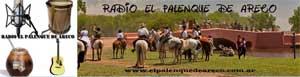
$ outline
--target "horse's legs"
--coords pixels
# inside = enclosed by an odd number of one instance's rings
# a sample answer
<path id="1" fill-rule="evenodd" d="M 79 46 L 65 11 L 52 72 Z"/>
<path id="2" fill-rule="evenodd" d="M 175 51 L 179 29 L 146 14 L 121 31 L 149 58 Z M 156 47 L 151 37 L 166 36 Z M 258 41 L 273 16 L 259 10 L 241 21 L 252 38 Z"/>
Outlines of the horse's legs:
<path id="1" fill-rule="evenodd" d="M 157 47 L 156 49 L 156 45 L 155 40 L 152 45 L 153 51 L 156 51 Z"/>
<path id="2" fill-rule="evenodd" d="M 208 52 L 207 61 L 209 61 L 210 56 L 210 52 L 209 54 Z"/>
<path id="3" fill-rule="evenodd" d="M 124 58 L 125 52 L 125 48 L 123 48 L 122 51 L 122 58 Z"/>
<path id="4" fill-rule="evenodd" d="M 113 47 L 113 59 L 115 59 L 115 53 L 116 49 L 117 48 Z"/>
<path id="5" fill-rule="evenodd" d="M 102 58 L 102 48 L 100 48 L 100 62 Z"/>
<path id="6" fill-rule="evenodd" d="M 123 60 L 123 48 L 119 49 L 121 50 L 121 57 Z"/>
<path id="7" fill-rule="evenodd" d="M 145 55 L 144 56 L 145 61 L 147 58 L 147 56 Z M 146 53 L 146 52 L 143 53 L 147 54 Z M 147 51 L 147 50 L 146 49 L 146 51 Z"/>
<path id="8" fill-rule="evenodd" d="M 206 56 L 205 61 L 209 61 L 210 53 L 210 51 L 209 50 L 205 50 L 206 54 Z"/>
<path id="9" fill-rule="evenodd" d="M 180 49 L 177 48 L 176 50 L 177 56 L 177 63 L 181 63 L 181 59 L 180 56 L 181 58 L 180 53 L 181 55 L 180 51 L 181 53 Z"/>
<path id="10" fill-rule="evenodd" d="M 94 48 L 92 48 L 92 60 L 94 61 L 95 60 L 94 57 Z"/>
<path id="11" fill-rule="evenodd" d="M 190 51 L 194 53 L 192 53 L 193 56 L 192 62 L 193 60 L 193 62 L 196 61 L 196 53 L 194 49 L 193 49 Z"/>
<path id="12" fill-rule="evenodd" d="M 161 61 L 161 63 L 164 63 L 164 55 L 163 51 L 160 51 L 159 53 L 159 57 Z"/>
<path id="13" fill-rule="evenodd" d="M 173 52 L 174 52 L 174 57 L 173 64 L 176 64 L 177 60 L 177 53 L 175 48 Z"/>
<path id="14" fill-rule="evenodd" d="M 166 51 L 164 51 L 164 58 L 167 58 Z"/>
<path id="15" fill-rule="evenodd" d="M 121 58 L 123 59 L 124 57 L 124 53 L 125 51 L 122 47 L 121 52 L 121 56 L 122 54 Z"/>
<path id="16" fill-rule="evenodd" d="M 183 50 L 182 49 L 179 49 L 180 52 L 179 53 L 180 53 L 180 56 L 179 57 L 180 57 L 180 62 L 182 58 L 182 55 L 183 55 Z M 180 63 L 181 63 L 181 62 Z"/>
<path id="17" fill-rule="evenodd" d="M 97 59 L 100 60 L 100 49 L 96 49 L 97 51 Z"/>
<path id="18" fill-rule="evenodd" d="M 179 62 L 181 65 L 181 51 L 182 50 L 178 49 L 178 56 Z"/>
<path id="19" fill-rule="evenodd" d="M 205 53 L 205 50 L 202 50 L 202 56 L 201 58 L 202 60 Z"/>
<path id="20" fill-rule="evenodd" d="M 81 68 L 80 67 L 80 63 L 78 63 L 78 65 L 77 69 Z"/>
<path id="21" fill-rule="evenodd" d="M 117 60 L 118 56 L 119 48 L 116 49 L 116 54 L 115 52 L 116 57 L 115 57 Z"/>

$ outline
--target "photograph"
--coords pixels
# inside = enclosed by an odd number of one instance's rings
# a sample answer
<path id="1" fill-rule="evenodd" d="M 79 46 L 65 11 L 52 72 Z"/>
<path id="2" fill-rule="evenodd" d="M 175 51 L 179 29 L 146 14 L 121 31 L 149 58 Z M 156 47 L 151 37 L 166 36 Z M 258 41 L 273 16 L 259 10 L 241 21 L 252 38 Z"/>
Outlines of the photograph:
<path id="1" fill-rule="evenodd" d="M 91 76 L 95 77 L 106 76 L 173 76 L 200 76 L 211 76 L 215 77 L 224 76 L 283 76 L 300 77 L 300 0 L 2 0 L 0 4 L 0 77 L 15 76 L 35 77 L 45 76 L 80 77 Z"/>
<path id="2" fill-rule="evenodd" d="M 299 54 L 300 37 L 299 30 L 300 0 L 78 0 L 77 12 L 78 20 L 77 18 L 78 54 L 78 76 L 299 76 L 300 74 L 300 52 Z"/>

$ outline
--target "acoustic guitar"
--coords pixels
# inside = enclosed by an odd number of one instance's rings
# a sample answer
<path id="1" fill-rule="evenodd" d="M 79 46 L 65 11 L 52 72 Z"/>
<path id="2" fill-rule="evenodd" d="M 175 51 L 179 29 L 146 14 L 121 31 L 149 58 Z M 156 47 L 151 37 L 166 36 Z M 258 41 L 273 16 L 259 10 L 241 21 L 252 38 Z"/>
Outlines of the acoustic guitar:
<path id="1" fill-rule="evenodd" d="M 64 73 L 65 71 L 65 69 L 63 65 L 63 59 L 60 55 L 59 57 L 59 39 L 56 39 L 57 45 L 57 56 L 52 57 L 52 64 L 50 70 L 51 74 L 56 75 L 60 75 Z"/>

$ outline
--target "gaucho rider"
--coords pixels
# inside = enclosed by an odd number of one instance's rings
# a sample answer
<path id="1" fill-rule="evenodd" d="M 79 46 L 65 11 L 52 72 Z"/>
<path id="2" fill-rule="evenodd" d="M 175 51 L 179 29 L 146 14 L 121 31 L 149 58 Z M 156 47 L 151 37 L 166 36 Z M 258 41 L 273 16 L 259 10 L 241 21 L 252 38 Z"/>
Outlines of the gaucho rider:
<path id="1" fill-rule="evenodd" d="M 162 39 L 161 37 L 160 40 L 162 43 L 163 44 L 165 44 L 170 38 L 171 40 L 171 32 L 169 28 L 170 27 L 165 26 L 163 32 L 161 34 Z"/>
<path id="2" fill-rule="evenodd" d="M 93 29 L 94 33 L 94 37 L 93 42 L 96 41 L 96 40 L 101 38 L 101 33 L 102 35 L 101 29 L 98 27 L 94 26 L 94 31 Z"/>
<path id="3" fill-rule="evenodd" d="M 149 46 L 150 42 L 148 41 L 149 33 L 149 32 L 145 26 L 145 25 L 143 22 L 138 30 L 137 35 L 138 33 L 138 39 L 134 40 L 133 43 L 133 47 L 132 52 L 136 51 L 135 50 L 135 43 L 139 40 L 145 40 L 148 44 L 148 48 L 150 48 L 150 44 Z"/>
<path id="4" fill-rule="evenodd" d="M 122 46 L 126 46 L 127 43 L 125 37 L 124 39 L 124 35 L 122 31 L 123 30 L 118 30 L 118 32 L 116 36 L 118 41 L 121 41 L 122 42 Z"/>
<path id="5" fill-rule="evenodd" d="M 201 35 L 200 26 L 198 24 L 195 28 L 194 26 L 193 33 L 193 38 L 198 40 L 198 38 L 199 40 Z"/>

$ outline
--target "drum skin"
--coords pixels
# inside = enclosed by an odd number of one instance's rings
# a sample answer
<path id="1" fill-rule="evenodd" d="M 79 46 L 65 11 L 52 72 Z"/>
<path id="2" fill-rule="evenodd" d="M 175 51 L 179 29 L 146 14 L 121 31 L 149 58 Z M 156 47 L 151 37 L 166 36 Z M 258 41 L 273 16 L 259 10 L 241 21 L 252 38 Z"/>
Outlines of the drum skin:
<path id="1" fill-rule="evenodd" d="M 30 55 L 26 49 L 24 48 L 15 48 L 13 49 L 12 49 L 7 59 L 6 66 L 8 73 L 12 76 L 28 76 L 31 72 L 33 68 L 33 63 Z"/>

